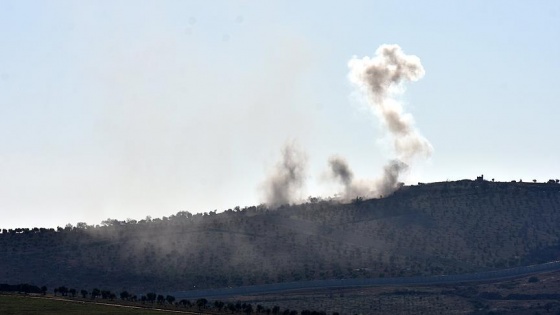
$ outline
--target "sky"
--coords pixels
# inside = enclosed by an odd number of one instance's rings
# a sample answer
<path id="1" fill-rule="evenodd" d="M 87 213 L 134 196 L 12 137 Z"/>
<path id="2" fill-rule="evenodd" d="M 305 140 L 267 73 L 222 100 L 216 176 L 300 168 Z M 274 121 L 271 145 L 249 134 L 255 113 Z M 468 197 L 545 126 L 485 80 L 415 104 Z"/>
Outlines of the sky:
<path id="1" fill-rule="evenodd" d="M 402 179 L 406 184 L 475 178 L 480 175 L 500 181 L 560 179 L 559 102 L 558 74 L 560 70 L 560 2 L 556 1 L 237 1 L 50 1 L 0 0 L 0 228 L 62 226 L 79 222 L 97 224 L 103 220 L 168 216 L 182 210 L 195 213 L 262 204 L 264 182 L 275 166 L 286 143 L 294 143 L 304 151 L 308 167 L 300 196 L 332 196 L 341 188 L 326 180 L 329 156 L 343 155 L 359 178 L 377 178 L 394 153 L 384 127 L 349 79 L 348 60 L 373 55 L 380 44 L 398 44 L 406 54 L 418 56 L 425 70 L 424 78 L 407 84 L 399 99 L 408 113 L 414 116 L 415 127 L 433 145 L 432 157 L 415 162 Z"/>

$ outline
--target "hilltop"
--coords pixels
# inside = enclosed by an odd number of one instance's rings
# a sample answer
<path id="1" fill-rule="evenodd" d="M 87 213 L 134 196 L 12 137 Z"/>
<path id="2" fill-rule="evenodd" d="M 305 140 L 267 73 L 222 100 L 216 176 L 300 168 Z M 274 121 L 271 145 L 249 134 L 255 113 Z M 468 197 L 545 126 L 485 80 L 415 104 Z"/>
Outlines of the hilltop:
<path id="1" fill-rule="evenodd" d="M 463 180 L 405 186 L 386 198 L 365 200 L 358 198 L 349 203 L 311 198 L 308 203 L 271 209 L 264 206 L 229 209 L 221 213 L 213 212 L 193 215 L 185 211 L 159 219 L 132 220 L 126 221 L 108 220 L 98 227 L 81 223 L 74 227 L 51 229 L 34 228 L 5 230 L 0 234 L 0 283 L 34 283 L 51 287 L 61 285 L 89 289 L 97 287 L 145 292 L 152 290 L 181 290 L 306 280 L 363 277 L 386 277 L 453 274 L 491 270 L 556 260 L 560 255 L 560 186 L 557 182 L 544 183 L 494 182 L 481 180 Z"/>

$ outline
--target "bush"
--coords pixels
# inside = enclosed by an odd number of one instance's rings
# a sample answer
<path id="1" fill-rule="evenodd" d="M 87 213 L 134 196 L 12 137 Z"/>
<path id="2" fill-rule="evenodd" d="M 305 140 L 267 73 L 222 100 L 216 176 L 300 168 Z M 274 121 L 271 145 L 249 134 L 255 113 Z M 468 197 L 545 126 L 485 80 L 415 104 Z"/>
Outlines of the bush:
<path id="1" fill-rule="evenodd" d="M 528 281 L 530 283 L 532 283 L 539 282 L 539 278 L 535 276 L 533 276 L 529 278 Z"/>

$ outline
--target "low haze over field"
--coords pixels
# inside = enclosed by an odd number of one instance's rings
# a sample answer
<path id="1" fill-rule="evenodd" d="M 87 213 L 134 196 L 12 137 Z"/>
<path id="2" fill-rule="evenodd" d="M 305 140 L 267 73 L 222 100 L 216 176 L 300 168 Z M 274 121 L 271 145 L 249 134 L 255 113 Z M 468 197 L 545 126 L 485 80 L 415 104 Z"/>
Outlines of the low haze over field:
<path id="1" fill-rule="evenodd" d="M 415 1 L 355 1 L 330 4 L 320 0 L 303 3 L 231 1 L 216 2 L 198 1 L 41 2 L 16 0 L 0 3 L 0 228 L 31 226 L 51 227 L 82 221 L 97 223 L 109 217 L 119 219 L 169 215 L 180 210 L 204 212 L 274 201 L 280 203 L 310 196 L 354 193 L 353 181 L 383 178 L 395 170 L 395 159 L 410 166 L 397 179 L 407 184 L 474 177 L 481 174 L 500 181 L 560 178 L 558 127 L 560 90 L 556 87 L 560 64 L 560 2 L 497 1 L 443 2 L 427 6 Z M 409 124 L 406 141 L 416 138 L 420 154 L 404 150 L 395 135 L 400 135 L 377 103 L 370 103 L 354 70 L 379 56 L 379 47 L 397 47 L 404 56 L 416 56 L 423 70 L 407 77 L 391 95 L 400 103 L 403 120 Z M 269 189 L 289 183 L 289 191 Z"/>

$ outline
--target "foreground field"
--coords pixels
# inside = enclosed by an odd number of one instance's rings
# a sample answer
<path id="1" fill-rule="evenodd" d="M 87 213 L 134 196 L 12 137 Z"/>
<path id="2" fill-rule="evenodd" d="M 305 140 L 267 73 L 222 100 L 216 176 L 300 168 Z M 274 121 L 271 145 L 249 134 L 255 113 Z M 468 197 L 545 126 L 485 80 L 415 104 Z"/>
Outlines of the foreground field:
<path id="1" fill-rule="evenodd" d="M 425 286 L 399 286 L 359 288 L 332 289 L 297 291 L 281 293 L 234 297 L 230 300 L 241 300 L 248 303 L 260 304 L 265 306 L 280 305 L 284 308 L 293 309 L 316 309 L 325 310 L 328 315 L 334 312 L 341 314 L 492 314 L 514 314 L 518 315 L 549 314 L 560 314 L 560 272 L 550 272 L 513 279 L 478 283 L 448 284 Z"/>
<path id="2" fill-rule="evenodd" d="M 80 315 L 110 314 L 123 315 L 131 314 L 138 315 L 155 315 L 176 314 L 179 312 L 160 310 L 152 310 L 135 307 L 119 305 L 105 305 L 93 303 L 88 303 L 77 301 L 71 301 L 59 299 L 38 297 L 11 295 L 0 295 L 0 314 L 5 315 L 35 314 L 48 315 L 69 315 L 73 314 Z M 183 313 L 186 314 L 196 314 L 194 313 Z"/>
<path id="3" fill-rule="evenodd" d="M 322 314 L 342 314 L 346 315 L 361 314 L 512 314 L 520 315 L 547 314 L 560 314 L 560 271 L 539 273 L 517 278 L 478 282 L 430 285 L 395 285 L 368 287 L 286 291 L 281 293 L 240 295 L 230 297 L 222 300 L 228 304 L 252 304 L 254 308 L 241 310 L 217 309 L 211 299 L 202 313 L 198 313 L 196 308 L 186 310 L 181 306 L 163 304 L 156 306 L 163 309 L 147 309 L 139 302 L 116 300 L 109 303 L 98 300 L 45 296 L 0 295 L 0 314 L 168 314 L 175 313 L 192 314 L 253 314 L 257 313 L 264 314 L 310 314 L 308 310 L 320 310 Z"/>

